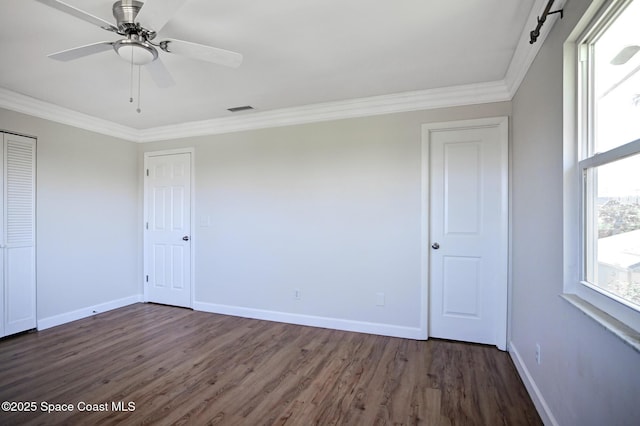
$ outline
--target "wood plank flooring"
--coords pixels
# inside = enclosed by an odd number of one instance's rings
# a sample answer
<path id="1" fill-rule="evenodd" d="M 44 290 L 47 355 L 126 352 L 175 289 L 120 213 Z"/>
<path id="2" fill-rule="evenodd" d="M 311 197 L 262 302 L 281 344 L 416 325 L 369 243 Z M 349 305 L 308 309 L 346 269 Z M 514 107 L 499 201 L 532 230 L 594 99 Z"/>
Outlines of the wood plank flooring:
<path id="1" fill-rule="evenodd" d="M 439 340 L 420 341 L 330 330 L 218 315 L 152 304 L 137 304 L 39 332 L 0 339 L 0 401 L 35 402 L 35 412 L 20 413 L 0 411 L 0 424 L 110 424 L 329 425 L 541 425 L 541 421 L 508 355 L 492 347 Z M 72 404 L 73 412 L 41 412 L 47 404 Z M 88 408 L 106 411 L 79 411 Z"/>

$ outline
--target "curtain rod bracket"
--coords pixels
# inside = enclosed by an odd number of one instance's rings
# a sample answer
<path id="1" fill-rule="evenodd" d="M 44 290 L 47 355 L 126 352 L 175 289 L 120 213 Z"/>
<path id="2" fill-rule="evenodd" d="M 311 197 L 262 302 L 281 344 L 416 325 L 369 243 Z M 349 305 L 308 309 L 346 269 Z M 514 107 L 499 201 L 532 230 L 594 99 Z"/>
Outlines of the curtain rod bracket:
<path id="1" fill-rule="evenodd" d="M 555 0 L 549 0 L 541 16 L 537 17 L 537 25 L 535 29 L 530 32 L 530 44 L 534 44 L 537 40 L 540 34 L 540 31 L 548 16 L 549 15 L 560 13 L 560 19 L 564 18 L 563 17 L 563 9 L 558 10 L 554 11 L 550 11 L 551 8 Z"/>

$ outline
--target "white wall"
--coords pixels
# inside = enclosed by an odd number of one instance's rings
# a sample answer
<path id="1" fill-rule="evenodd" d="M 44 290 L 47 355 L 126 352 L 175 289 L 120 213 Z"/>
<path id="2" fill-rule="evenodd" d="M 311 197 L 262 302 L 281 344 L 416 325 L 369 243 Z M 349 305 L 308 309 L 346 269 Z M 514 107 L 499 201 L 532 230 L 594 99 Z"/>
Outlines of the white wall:
<path id="1" fill-rule="evenodd" d="M 570 2 L 565 6 L 564 19 L 557 21 L 513 100 L 512 141 L 512 270 L 513 280 L 511 333 L 512 353 L 521 359 L 523 367 L 539 391 L 538 395 L 548 406 L 549 421 L 564 425 L 636 425 L 640 414 L 640 354 L 559 297 L 563 290 L 563 98 L 563 44 L 590 2 Z M 541 364 L 537 365 L 535 358 L 535 343 L 541 346 Z"/>
<path id="2" fill-rule="evenodd" d="M 495 104 L 352 119 L 202 137 L 140 145 L 141 152 L 186 147 L 195 147 L 195 298 L 200 308 L 251 315 L 257 311 L 294 322 L 300 320 L 300 315 L 335 320 L 331 325 L 342 328 L 354 322 L 378 324 L 377 332 L 392 334 L 395 326 L 403 333 L 419 330 L 421 294 L 420 268 L 421 232 L 421 124 L 431 122 L 510 115 L 510 103 Z M 376 306 L 376 293 L 385 293 L 385 307 Z M 211 227 L 199 226 L 203 216 L 210 216 Z M 296 288 L 302 291 L 302 300 L 295 301 L 292 293 Z"/>
<path id="3" fill-rule="evenodd" d="M 61 321 L 74 319 L 92 311 L 94 307 L 133 296 L 137 298 L 141 291 L 139 244 L 137 149 L 133 143 L 36 118 L 0 108 L 0 128 L 6 130 L 37 137 L 37 315 L 39 323 L 59 317 Z"/>

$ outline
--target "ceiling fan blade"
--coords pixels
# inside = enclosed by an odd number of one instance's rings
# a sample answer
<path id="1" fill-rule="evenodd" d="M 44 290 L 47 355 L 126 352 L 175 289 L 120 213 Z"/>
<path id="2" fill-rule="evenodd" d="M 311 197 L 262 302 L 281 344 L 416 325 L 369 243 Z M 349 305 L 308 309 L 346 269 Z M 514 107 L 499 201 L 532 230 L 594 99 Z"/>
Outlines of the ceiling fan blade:
<path id="1" fill-rule="evenodd" d="M 610 62 L 613 65 L 623 65 L 627 63 L 639 50 L 640 52 L 640 46 L 636 45 L 631 45 L 623 48 L 619 52 Z"/>
<path id="2" fill-rule="evenodd" d="M 94 16 L 75 7 L 61 1 L 55 0 L 35 0 L 41 3 L 85 21 L 100 27 L 106 30 L 116 32 L 118 31 L 117 27 L 106 21 L 98 17 Z"/>
<path id="3" fill-rule="evenodd" d="M 185 2 L 187 0 L 146 0 L 142 8 L 136 17 L 136 21 L 138 21 L 146 28 L 159 32 Z"/>
<path id="4" fill-rule="evenodd" d="M 175 82 L 167 69 L 162 61 L 159 58 L 147 64 L 145 67 L 150 73 L 152 78 L 158 87 L 163 88 L 174 86 Z"/>
<path id="5" fill-rule="evenodd" d="M 168 39 L 161 42 L 160 46 L 164 51 L 196 59 L 230 67 L 236 68 L 242 63 L 243 57 L 240 53 L 227 50 L 185 41 L 172 39 Z"/>
<path id="6" fill-rule="evenodd" d="M 113 49 L 113 42 L 99 42 L 91 44 L 70 49 L 62 51 L 48 55 L 50 58 L 61 61 L 69 61 L 94 54 Z"/>

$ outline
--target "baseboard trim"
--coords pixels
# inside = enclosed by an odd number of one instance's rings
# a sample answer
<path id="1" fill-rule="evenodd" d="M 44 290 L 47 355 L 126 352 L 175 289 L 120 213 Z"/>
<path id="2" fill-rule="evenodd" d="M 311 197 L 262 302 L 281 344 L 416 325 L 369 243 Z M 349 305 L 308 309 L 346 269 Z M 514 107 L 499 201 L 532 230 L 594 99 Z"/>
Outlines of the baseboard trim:
<path id="1" fill-rule="evenodd" d="M 81 319 L 100 313 L 137 303 L 142 302 L 142 295 L 135 295 L 96 305 L 90 306 L 76 310 L 37 320 L 37 329 L 42 330 L 46 329 Z"/>
<path id="2" fill-rule="evenodd" d="M 551 410 L 525 364 L 513 342 L 510 342 L 509 347 L 509 353 L 520 376 L 544 424 L 547 425 L 558 426 L 559 424 L 555 418 Z"/>
<path id="3" fill-rule="evenodd" d="M 425 338 L 420 328 L 407 327 L 385 324 L 350 320 L 316 316 L 257 309 L 201 302 L 194 302 L 193 309 L 199 311 L 256 319 L 308 326 L 363 333 L 420 340 L 424 340 Z"/>

